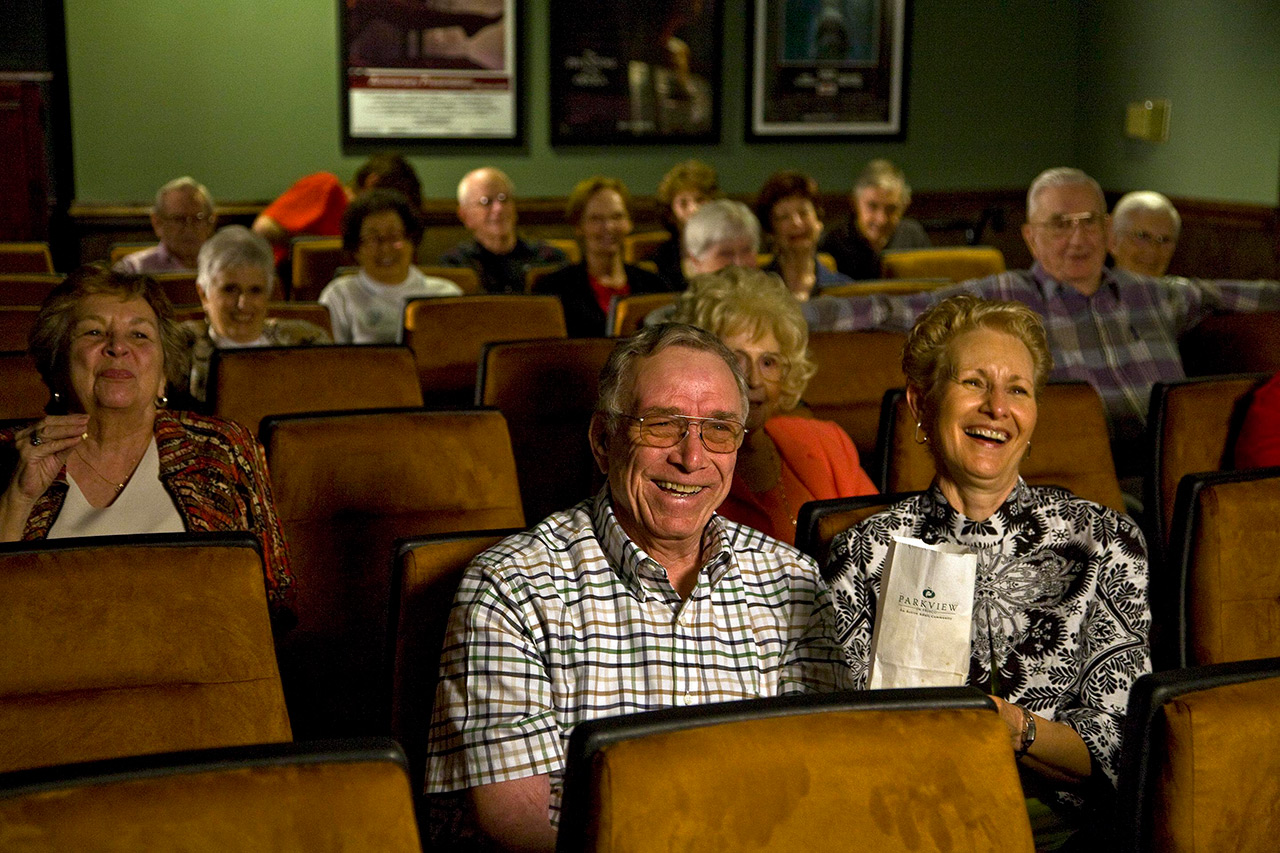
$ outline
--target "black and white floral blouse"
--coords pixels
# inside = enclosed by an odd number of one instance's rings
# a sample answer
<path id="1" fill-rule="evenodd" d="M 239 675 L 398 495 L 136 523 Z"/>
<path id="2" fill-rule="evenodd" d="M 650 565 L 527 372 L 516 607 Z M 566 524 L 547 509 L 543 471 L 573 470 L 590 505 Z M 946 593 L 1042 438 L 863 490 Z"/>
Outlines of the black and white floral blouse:
<path id="1" fill-rule="evenodd" d="M 1057 487 L 1029 486 L 1020 480 L 1006 501 L 988 520 L 977 522 L 954 510 L 937 487 L 896 504 L 836 537 L 824 574 L 834 593 L 838 632 L 857 684 L 865 686 L 880 583 L 894 536 L 914 537 L 929 543 L 947 542 L 967 546 L 978 552 L 968 683 L 1074 728 L 1114 785 L 1130 685 L 1150 668 L 1147 547 L 1133 520 Z"/>

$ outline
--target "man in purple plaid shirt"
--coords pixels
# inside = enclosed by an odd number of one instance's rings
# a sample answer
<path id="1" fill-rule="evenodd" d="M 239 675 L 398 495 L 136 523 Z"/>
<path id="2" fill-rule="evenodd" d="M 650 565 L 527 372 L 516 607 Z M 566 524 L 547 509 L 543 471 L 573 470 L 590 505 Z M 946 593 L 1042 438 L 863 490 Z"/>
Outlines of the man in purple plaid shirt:
<path id="1" fill-rule="evenodd" d="M 1098 183 L 1081 170 L 1062 167 L 1043 171 L 1029 188 L 1023 236 L 1035 260 L 1030 270 L 1010 271 L 939 290 L 902 296 L 822 297 L 802 306 L 812 330 L 910 329 L 920 311 L 961 291 L 989 299 L 1022 301 L 1043 317 L 1055 363 L 1052 380 L 1086 380 L 1099 391 L 1108 412 L 1118 472 L 1122 476 L 1139 473 L 1139 456 L 1134 445 L 1142 438 L 1152 384 L 1185 377 L 1177 344 L 1179 336 L 1213 313 L 1280 309 L 1280 282 L 1209 281 L 1172 277 L 1152 278 L 1105 267 L 1107 217 L 1105 199 Z"/>

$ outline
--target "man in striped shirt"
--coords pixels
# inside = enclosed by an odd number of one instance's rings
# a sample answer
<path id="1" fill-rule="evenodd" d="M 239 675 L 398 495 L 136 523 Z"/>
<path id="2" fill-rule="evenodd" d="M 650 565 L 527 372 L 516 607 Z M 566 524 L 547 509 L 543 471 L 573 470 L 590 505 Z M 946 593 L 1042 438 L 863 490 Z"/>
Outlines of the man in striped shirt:
<path id="1" fill-rule="evenodd" d="M 847 688 L 850 679 L 834 637 L 831 603 L 814 563 L 787 545 L 714 515 L 729 490 L 748 405 L 746 385 L 734 358 L 715 337 L 690 326 L 655 326 L 619 346 L 602 372 L 600 400 L 588 435 L 593 452 L 608 481 L 599 494 L 478 556 L 460 585 L 443 648 L 427 771 L 428 793 L 466 791 L 481 830 L 506 849 L 553 849 L 567 738 L 578 721 L 673 706 Z"/>
<path id="2" fill-rule="evenodd" d="M 804 304 L 803 310 L 812 330 L 910 329 L 920 311 L 962 291 L 982 298 L 1023 301 L 1043 317 L 1054 361 L 1053 380 L 1085 380 L 1097 389 L 1107 409 L 1120 476 L 1140 473 L 1141 455 L 1135 447 L 1143 435 L 1152 384 L 1185 377 L 1177 344 L 1180 335 L 1214 312 L 1280 310 L 1280 282 L 1209 281 L 1172 277 L 1154 278 L 1105 267 L 1107 218 L 1105 199 L 1098 183 L 1079 169 L 1053 168 L 1041 173 L 1029 188 L 1023 236 L 1035 260 L 1030 270 L 1010 271 L 935 291 L 899 296 L 823 298 Z"/>

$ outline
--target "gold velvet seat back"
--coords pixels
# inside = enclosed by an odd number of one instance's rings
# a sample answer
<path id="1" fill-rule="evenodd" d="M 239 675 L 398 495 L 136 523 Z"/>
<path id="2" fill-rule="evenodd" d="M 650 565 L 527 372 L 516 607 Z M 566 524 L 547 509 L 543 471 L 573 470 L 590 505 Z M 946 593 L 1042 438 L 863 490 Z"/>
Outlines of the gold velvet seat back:
<path id="1" fill-rule="evenodd" d="M 272 418 L 264 423 L 263 432 L 278 514 L 287 540 L 297 585 L 298 626 L 284 638 L 281 660 L 294 726 L 300 736 L 337 736 L 387 732 L 389 701 L 384 659 L 395 540 L 434 533 L 524 526 L 515 466 L 504 418 L 493 410 L 445 411 L 402 410 Z"/>
<path id="2" fill-rule="evenodd" d="M 486 343 L 541 338 L 563 338 L 567 336 L 563 307 L 558 297 L 541 295 L 484 295 L 428 298 L 410 301 L 404 310 L 405 343 L 413 350 L 424 399 L 431 405 L 469 405 L 473 399 L 478 367 Z"/>
<path id="3" fill-rule="evenodd" d="M 465 568 L 473 557 L 510 535 L 519 532 L 517 528 L 462 533 L 449 533 L 406 539 L 400 543 L 392 584 L 393 596 L 388 644 L 391 654 L 392 695 L 391 700 L 391 734 L 404 749 L 408 758 L 411 784 L 416 795 L 423 792 L 425 759 L 439 669 L 439 660 L 452 603 Z"/>
<path id="4" fill-rule="evenodd" d="M 54 268 L 48 242 L 0 242 L 0 273 L 54 273 Z"/>
<path id="5" fill-rule="evenodd" d="M 870 467 L 875 454 L 882 399 L 887 390 L 905 385 L 905 378 L 901 369 L 902 350 L 907 335 L 898 332 L 864 331 L 860 332 L 815 332 L 810 335 L 809 350 L 817 369 L 805 392 L 803 401 L 815 417 L 836 422 L 849 434 L 859 453 L 863 467 L 875 479 Z"/>
<path id="6" fill-rule="evenodd" d="M 209 405 L 213 414 L 239 422 L 256 435 L 263 417 L 311 412 L 417 406 L 423 403 L 411 352 L 404 346 L 378 345 L 347 345 L 339 346 L 263 347 L 216 351 L 212 359 L 208 383 Z"/>
<path id="7" fill-rule="evenodd" d="M 629 337 L 643 328 L 644 320 L 649 313 L 675 303 L 680 294 L 668 292 L 662 293 L 635 294 L 615 300 L 611 307 L 607 325 L 613 337 Z"/>
<path id="8" fill-rule="evenodd" d="M 334 278 L 339 268 L 353 262 L 351 254 L 342 248 L 342 237 L 305 235 L 291 239 L 291 278 L 288 299 L 303 301 L 315 301 L 324 287 Z"/>
<path id="9" fill-rule="evenodd" d="M 1004 272 L 1006 267 L 1002 252 L 998 248 L 987 246 L 968 246 L 964 247 L 944 247 L 884 252 L 882 259 L 884 278 L 922 279 L 942 277 L 955 282 L 960 282 Z"/>
<path id="10" fill-rule="evenodd" d="M 597 401 L 599 372 L 618 342 L 607 338 L 579 338 L 575 339 L 548 339 L 492 344 L 486 347 L 478 381 L 477 404 L 498 408 L 507 420 L 516 461 L 526 519 L 537 522 L 552 512 L 570 507 L 594 493 L 603 482 L 588 443 L 588 426 Z"/>
<path id="11" fill-rule="evenodd" d="M 1078 381 L 1048 384 L 1038 399 L 1038 419 L 1029 454 L 1025 456 L 1019 469 L 1027 483 L 1062 486 L 1078 496 L 1122 512 L 1126 510 L 1115 469 L 1102 401 L 1092 386 Z M 927 445 L 915 442 L 916 426 L 903 392 L 899 390 L 885 396 L 881 440 L 884 457 L 883 483 L 885 492 L 917 491 L 927 488 L 936 474 L 933 459 Z"/>
<path id="12" fill-rule="evenodd" d="M 1171 570 L 1152 584 L 1180 581 L 1180 590 L 1165 590 L 1153 597 L 1160 602 L 1182 601 L 1181 613 L 1166 614 L 1181 626 L 1180 665 L 1200 665 L 1280 656 L 1280 467 L 1236 472 L 1218 472 L 1185 476 L 1179 488 L 1171 549 Z"/>
<path id="13" fill-rule="evenodd" d="M 1233 465 L 1233 449 L 1252 391 L 1268 377 L 1258 373 L 1207 377 L 1155 384 L 1152 389 L 1147 429 L 1151 454 L 1144 496 L 1149 531 L 1148 544 L 1163 566 L 1173 522 L 1174 506 L 1179 482 L 1187 474 L 1230 469 Z"/>
<path id="14" fill-rule="evenodd" d="M 0 628 L 0 771 L 173 750 L 287 741 L 291 736 L 269 623 L 262 563 L 255 539 L 248 534 L 185 534 L 147 537 L 107 537 L 9 545 L 0 548 L 0 596 L 5 613 Z"/>
<path id="15" fill-rule="evenodd" d="M 221 853 L 235 851 L 386 853 L 421 853 L 403 755 L 393 742 L 372 739 L 347 743 L 296 744 L 172 754 L 0 777 L 0 847 L 36 853 L 91 851 L 98 853 Z"/>
<path id="16" fill-rule="evenodd" d="M 1116 847 L 1122 853 L 1218 851 L 1257 853 L 1275 851 L 1280 833 L 1280 716 L 1280 657 L 1157 672 L 1140 677 L 1131 690 L 1122 749 Z"/>
<path id="17" fill-rule="evenodd" d="M 1033 850 L 1031 831 L 1007 729 L 986 697 L 969 687 L 924 691 L 867 691 L 813 697 L 794 696 L 662 711 L 581 723 L 571 737 L 559 853 L 688 850 L 779 851 L 1027 851 Z"/>

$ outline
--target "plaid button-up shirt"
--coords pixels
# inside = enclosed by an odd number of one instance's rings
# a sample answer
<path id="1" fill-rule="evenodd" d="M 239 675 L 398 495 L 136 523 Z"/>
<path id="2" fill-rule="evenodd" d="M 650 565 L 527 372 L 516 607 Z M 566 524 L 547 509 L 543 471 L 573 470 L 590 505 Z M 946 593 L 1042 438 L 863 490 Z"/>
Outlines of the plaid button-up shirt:
<path id="1" fill-rule="evenodd" d="M 551 821 L 558 822 L 565 748 L 573 726 L 583 720 L 682 705 L 849 688 L 852 680 L 835 638 L 832 604 L 815 564 L 792 547 L 714 515 L 704 534 L 706 560 L 690 597 L 683 601 L 668 581 L 664 569 L 627 537 L 615 518 L 606 486 L 598 495 L 481 554 L 467 569 L 454 602 L 441 657 L 441 678 L 436 695 L 426 778 L 427 792 L 440 793 L 541 774 L 551 776 Z"/>
<path id="2" fill-rule="evenodd" d="M 812 330 L 910 329 L 921 311 L 951 296 L 965 292 L 982 298 L 1022 301 L 1042 316 L 1055 365 L 1052 379 L 1088 381 L 1104 400 L 1115 442 L 1131 442 L 1141 437 L 1146 420 L 1151 388 L 1155 382 L 1184 378 L 1177 337 L 1213 313 L 1280 309 L 1280 281 L 1211 281 L 1173 277 L 1151 278 L 1109 268 L 1103 270 L 1101 288 L 1090 297 L 1053 278 L 1037 263 L 1029 270 L 1011 271 L 919 294 L 815 299 L 802 307 Z"/>

